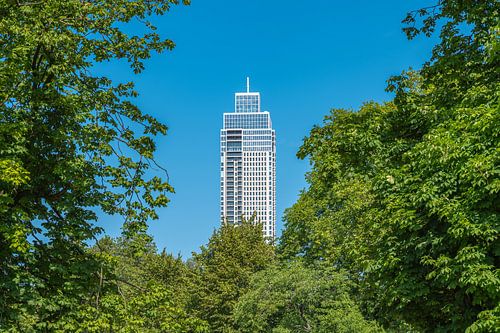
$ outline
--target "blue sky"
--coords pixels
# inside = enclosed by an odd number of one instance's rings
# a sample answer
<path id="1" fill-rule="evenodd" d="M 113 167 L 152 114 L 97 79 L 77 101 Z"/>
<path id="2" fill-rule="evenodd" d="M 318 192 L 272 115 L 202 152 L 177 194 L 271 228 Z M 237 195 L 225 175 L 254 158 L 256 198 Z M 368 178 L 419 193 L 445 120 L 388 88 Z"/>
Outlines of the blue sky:
<path id="1" fill-rule="evenodd" d="M 320 0 L 307 2 L 290 0 L 214 1 L 193 0 L 191 6 L 175 6 L 167 15 L 153 19 L 163 37 L 173 40 L 177 46 L 173 51 L 154 56 L 146 62 L 146 69 L 142 74 L 134 76 L 128 68 L 115 63 L 98 66 L 98 71 L 117 81 L 134 80 L 140 95 L 136 102 L 145 112 L 153 115 L 169 126 L 169 135 L 157 139 L 159 163 L 168 169 L 170 180 L 176 191 L 168 207 L 159 211 L 160 220 L 151 222 L 150 232 L 159 248 L 187 257 L 205 243 L 219 223 L 219 131 L 222 124 L 222 113 L 233 111 L 233 93 L 245 90 L 245 77 L 251 76 L 251 90 L 261 92 L 262 109 L 270 111 L 277 134 L 277 203 L 278 217 L 295 202 L 301 189 L 307 186 L 303 177 L 309 168 L 309 162 L 298 160 L 295 155 L 303 139 L 315 124 L 319 124 L 331 108 L 357 109 L 364 101 L 386 101 L 392 97 L 384 91 L 388 77 L 410 67 L 419 68 L 429 56 L 434 40 L 421 38 L 408 42 L 401 30 L 401 22 L 407 11 L 434 4 L 437 1 L 366 0 L 350 1 Z M 101 217 L 100 223 L 111 237 L 120 234 L 120 219 Z M 284 226 L 279 219 L 278 231 Z"/>

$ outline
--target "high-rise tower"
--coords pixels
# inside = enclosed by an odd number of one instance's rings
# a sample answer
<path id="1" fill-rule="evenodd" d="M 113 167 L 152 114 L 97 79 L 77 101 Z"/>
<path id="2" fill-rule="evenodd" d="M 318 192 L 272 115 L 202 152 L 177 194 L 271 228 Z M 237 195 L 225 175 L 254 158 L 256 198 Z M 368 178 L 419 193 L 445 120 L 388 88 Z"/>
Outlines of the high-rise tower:
<path id="1" fill-rule="evenodd" d="M 221 131 L 221 218 L 222 222 L 237 224 L 241 222 L 241 217 L 249 218 L 255 214 L 256 220 L 261 222 L 263 226 L 263 235 L 268 238 L 275 239 L 276 211 L 276 150 L 275 131 L 272 127 L 269 111 L 261 111 L 260 104 L 260 92 L 250 92 L 249 78 L 247 78 L 247 92 L 235 93 L 235 111 L 230 113 L 223 113 L 223 127 Z"/>

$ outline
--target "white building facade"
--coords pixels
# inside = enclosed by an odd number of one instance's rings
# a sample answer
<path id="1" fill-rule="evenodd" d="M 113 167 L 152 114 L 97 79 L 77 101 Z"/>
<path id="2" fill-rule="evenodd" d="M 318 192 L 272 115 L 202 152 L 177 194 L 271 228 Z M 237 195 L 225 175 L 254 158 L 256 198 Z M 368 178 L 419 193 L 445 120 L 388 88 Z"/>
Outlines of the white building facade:
<path id="1" fill-rule="evenodd" d="M 276 142 L 275 131 L 272 127 L 271 117 L 269 111 L 261 111 L 260 102 L 260 92 L 250 92 L 249 81 L 247 77 L 247 92 L 235 93 L 235 111 L 230 113 L 224 113 L 220 139 L 221 165 L 220 171 L 221 183 L 220 187 L 221 199 L 221 223 L 240 224 L 242 216 L 247 219 L 255 215 L 256 220 L 262 223 L 264 237 L 274 240 L 276 233 Z"/>

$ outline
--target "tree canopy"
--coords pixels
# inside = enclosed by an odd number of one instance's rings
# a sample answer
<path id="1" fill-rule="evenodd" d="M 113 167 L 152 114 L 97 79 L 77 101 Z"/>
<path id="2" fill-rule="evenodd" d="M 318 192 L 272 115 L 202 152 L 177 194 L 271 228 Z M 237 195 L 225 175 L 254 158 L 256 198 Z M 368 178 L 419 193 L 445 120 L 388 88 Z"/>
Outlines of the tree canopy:
<path id="1" fill-rule="evenodd" d="M 306 268 L 299 262 L 293 262 L 282 267 L 271 267 L 254 275 L 251 281 L 249 291 L 240 298 L 235 308 L 234 319 L 240 332 L 293 332 L 298 333 L 315 332 L 319 333 L 340 332 L 382 332 L 375 322 L 370 322 L 365 319 L 350 295 L 353 285 L 347 275 L 330 268 L 312 267 Z"/>
<path id="2" fill-rule="evenodd" d="M 133 83 L 113 83 L 110 78 L 93 74 L 93 64 L 115 60 L 125 60 L 136 74 L 144 70 L 144 62 L 152 53 L 172 49 L 175 43 L 161 37 L 148 19 L 152 15 L 164 15 L 178 0 L 154 1 L 107 0 L 103 1 L 58 0 L 34 1 L 1 0 L 0 5 L 0 284 L 0 324 L 2 329 L 13 329 L 24 320 L 32 321 L 35 329 L 60 329 L 56 321 L 98 288 L 100 259 L 86 250 L 87 246 L 102 230 L 94 225 L 97 209 L 107 214 L 119 214 L 124 217 L 123 233 L 130 237 L 145 233 L 147 220 L 157 218 L 155 208 L 167 205 L 167 193 L 174 191 L 166 180 L 148 171 L 154 166 L 155 136 L 166 134 L 167 127 L 134 105 L 133 98 L 137 96 Z M 126 28 L 131 21 L 144 26 L 144 35 L 128 34 Z"/>
<path id="3" fill-rule="evenodd" d="M 500 141 L 498 129 L 500 125 L 498 67 L 498 19 L 499 5 L 497 1 L 466 2 L 462 1 L 440 1 L 439 5 L 410 13 L 405 21 L 408 25 L 405 29 L 410 39 L 421 33 L 431 34 L 439 25 L 441 41 L 434 49 L 432 58 L 418 71 L 409 71 L 390 79 L 388 89 L 395 92 L 395 101 L 383 104 L 367 103 L 357 111 L 335 110 L 325 118 L 323 126 L 314 128 L 298 153 L 299 158 L 310 158 L 312 169 L 307 178 L 310 185 L 293 207 L 285 213 L 286 226 L 280 246 L 281 255 L 287 258 L 299 255 L 310 261 L 320 260 L 347 270 L 365 285 L 364 295 L 370 312 L 388 325 L 402 320 L 423 331 L 493 330 L 499 324 L 500 278 L 498 264 L 500 219 L 498 210 L 500 185 L 499 178 Z"/>
<path id="4" fill-rule="evenodd" d="M 234 307 L 240 296 L 248 290 L 250 279 L 253 274 L 266 268 L 274 262 L 274 248 L 264 240 L 262 233 L 262 226 L 253 220 L 243 220 L 241 225 L 223 224 L 220 229 L 216 230 L 206 246 L 202 247 L 200 253 L 194 254 L 193 260 L 196 277 L 193 292 L 193 309 L 198 315 L 209 323 L 211 332 L 227 332 L 233 329 L 232 316 Z"/>

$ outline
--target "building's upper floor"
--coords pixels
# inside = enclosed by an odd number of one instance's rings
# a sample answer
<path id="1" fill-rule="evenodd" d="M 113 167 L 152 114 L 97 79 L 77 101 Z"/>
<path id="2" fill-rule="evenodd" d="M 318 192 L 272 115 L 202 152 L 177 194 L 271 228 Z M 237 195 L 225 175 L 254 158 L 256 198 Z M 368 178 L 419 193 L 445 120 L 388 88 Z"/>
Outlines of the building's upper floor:
<path id="1" fill-rule="evenodd" d="M 256 92 L 250 92 L 250 81 L 247 76 L 247 92 L 240 92 L 235 94 L 235 113 L 249 113 L 260 112 L 260 93 Z"/>
<path id="2" fill-rule="evenodd" d="M 270 113 L 266 111 L 261 112 L 260 99 L 260 92 L 250 92 L 250 87 L 249 78 L 247 78 L 247 91 L 235 93 L 235 108 L 234 112 L 224 113 L 223 129 L 271 129 L 272 127 Z"/>

